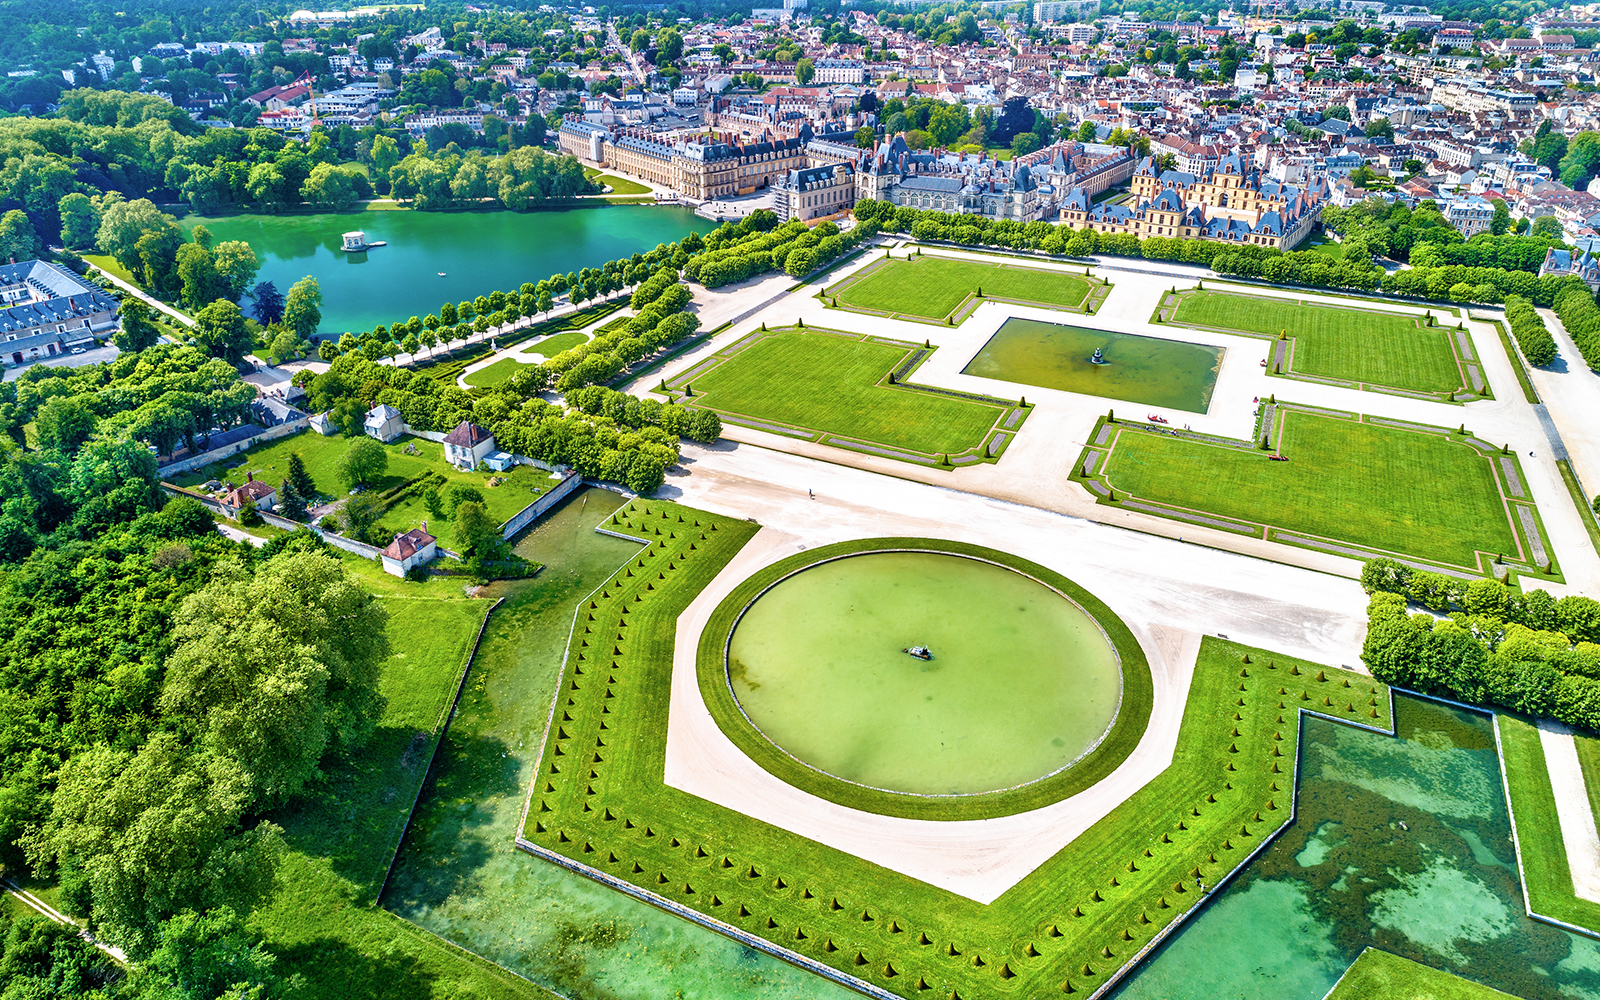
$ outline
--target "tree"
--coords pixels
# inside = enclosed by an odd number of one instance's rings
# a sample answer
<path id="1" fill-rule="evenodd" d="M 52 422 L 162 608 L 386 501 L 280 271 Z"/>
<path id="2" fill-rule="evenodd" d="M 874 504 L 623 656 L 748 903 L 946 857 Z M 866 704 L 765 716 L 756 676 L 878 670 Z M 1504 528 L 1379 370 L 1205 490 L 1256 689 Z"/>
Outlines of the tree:
<path id="1" fill-rule="evenodd" d="M 154 345 L 159 340 L 159 329 L 151 317 L 150 309 L 142 299 L 130 294 L 121 301 L 118 312 L 120 323 L 119 328 L 113 336 L 113 341 L 119 350 L 137 352 Z"/>
<path id="2" fill-rule="evenodd" d="M 219 298 L 196 313 L 194 331 L 198 344 L 214 357 L 223 358 L 235 364 L 241 363 L 244 357 L 253 347 L 253 339 L 236 304 L 228 300 Z"/>
<path id="3" fill-rule="evenodd" d="M 307 275 L 292 286 L 286 299 L 283 320 L 303 340 L 311 340 L 314 336 L 321 319 L 320 307 L 323 300 L 319 284 L 313 276 Z"/>
<path id="4" fill-rule="evenodd" d="M 299 451 L 294 451 L 289 454 L 287 462 L 287 478 L 294 486 L 301 496 L 309 501 L 315 498 L 317 491 L 314 481 L 306 469 Z"/>
<path id="5" fill-rule="evenodd" d="M 651 35 L 647 30 L 641 27 L 635 30 L 632 34 L 630 40 L 630 50 L 635 53 L 643 52 L 644 50 L 648 49 L 651 43 Z"/>
<path id="6" fill-rule="evenodd" d="M 454 533 L 456 541 L 462 548 L 463 554 L 479 560 L 494 557 L 503 546 L 503 537 L 498 523 L 488 515 L 483 503 L 475 501 L 467 501 L 456 507 L 454 522 Z"/>
<path id="7" fill-rule="evenodd" d="M 658 53 L 658 62 L 675 63 L 680 59 L 683 53 L 684 45 L 683 38 L 676 28 L 668 26 L 663 28 L 658 32 L 655 40 Z"/>
<path id="8" fill-rule="evenodd" d="M 1091 142 L 1096 140 L 1097 132 L 1097 128 L 1094 122 L 1087 120 L 1079 124 L 1076 134 L 1076 138 L 1081 142 Z"/>
<path id="9" fill-rule="evenodd" d="M 795 74 L 795 79 L 802 85 L 807 85 L 815 78 L 815 68 L 812 60 L 808 58 L 802 58 L 796 63 Z"/>
<path id="10" fill-rule="evenodd" d="M 230 1000 L 257 1000 L 279 983 L 273 968 L 276 958 L 260 944 L 253 944 L 241 916 L 229 906 L 221 906 L 199 915 L 188 910 L 166 921 L 160 928 L 158 942 L 151 956 L 135 968 L 131 978 L 132 994 L 140 1000 L 210 1000 L 215 997 Z"/>
<path id="11" fill-rule="evenodd" d="M 212 252 L 200 243 L 186 243 L 178 248 L 176 259 L 176 272 L 182 284 L 183 303 L 192 312 L 223 296 L 223 284 L 216 268 Z"/>
<path id="12" fill-rule="evenodd" d="M 250 295 L 254 302 L 254 312 L 257 319 L 264 325 L 270 325 L 282 320 L 284 311 L 284 297 L 271 280 L 259 283 L 251 290 Z"/>
<path id="13" fill-rule="evenodd" d="M 39 409 L 35 422 L 35 433 L 41 447 L 52 448 L 69 454 L 77 451 L 95 431 L 98 419 L 89 404 L 90 396 L 57 396 L 49 400 Z"/>
<path id="14" fill-rule="evenodd" d="M 358 540 L 366 540 L 383 511 L 383 503 L 376 494 L 364 493 L 346 500 L 340 509 L 344 525 L 344 533 Z"/>
<path id="15" fill-rule="evenodd" d="M 1493 215 L 1490 229 L 1491 235 L 1500 236 L 1508 232 L 1511 223 L 1509 210 L 1503 199 L 1493 199 Z"/>
<path id="16" fill-rule="evenodd" d="M 1380 138 L 1392 142 L 1394 138 L 1393 127 L 1388 118 L 1375 118 L 1364 127 L 1363 132 L 1368 138 Z"/>
<path id="17" fill-rule="evenodd" d="M 26 213 L 19 209 L 13 209 L 0 216 L 0 262 L 33 260 L 39 257 L 41 245 L 33 226 Z"/>
<path id="18" fill-rule="evenodd" d="M 869 126 L 863 126 L 856 131 L 855 136 L 855 143 L 858 148 L 871 149 L 875 142 L 876 135 L 873 129 Z"/>
<path id="19" fill-rule="evenodd" d="M 300 192 L 303 199 L 320 207 L 336 211 L 345 211 L 357 200 L 358 192 L 354 175 L 350 170 L 327 163 L 318 163 L 311 171 Z"/>
<path id="20" fill-rule="evenodd" d="M 352 442 L 339 463 L 340 476 L 350 488 L 369 485 L 385 473 L 388 463 L 388 455 L 382 444 L 371 438 L 363 437 Z"/>
<path id="21" fill-rule="evenodd" d="M 224 241 L 211 250 L 215 270 L 221 285 L 221 294 L 233 301 L 237 302 L 253 282 L 261 264 L 254 251 L 246 241 Z"/>
<path id="22" fill-rule="evenodd" d="M 87 196 L 78 192 L 72 192 L 62 197 L 58 205 L 58 213 L 61 218 L 61 238 L 65 247 L 72 249 L 87 249 L 93 246 L 96 233 L 100 224 L 99 211 Z"/>
<path id="23" fill-rule="evenodd" d="M 280 802 L 318 774 L 318 765 L 326 752 L 346 754 L 363 745 L 374 729 L 385 702 L 377 687 L 378 672 L 389 653 L 386 609 L 337 560 L 319 551 L 277 555 L 251 576 L 239 563 L 218 565 L 211 583 L 185 600 L 172 625 L 179 646 L 168 660 L 162 708 L 194 720 L 206 749 L 238 765 L 264 799 Z"/>
<path id="24" fill-rule="evenodd" d="M 292 330 L 285 328 L 278 328 L 274 334 L 269 330 L 271 336 L 265 351 L 267 357 L 274 365 L 296 357 L 300 354 L 301 342 Z"/>
<path id="25" fill-rule="evenodd" d="M 1563 238 L 1563 228 L 1559 220 L 1554 216 L 1541 216 L 1532 222 L 1531 236 L 1543 236 L 1558 239 Z"/>
<path id="26" fill-rule="evenodd" d="M 1039 136 L 1032 131 L 1016 133 L 1011 142 L 1013 157 L 1020 157 L 1037 150 L 1041 147 Z"/>
<path id="27" fill-rule="evenodd" d="M 236 761 L 186 749 L 177 733 L 157 732 L 136 753 L 107 746 L 76 753 L 61 768 L 47 820 L 22 842 L 34 870 L 58 873 L 68 908 L 93 912 L 97 933 L 139 958 L 154 950 L 161 922 L 185 910 L 199 912 L 223 905 L 247 913 L 271 887 L 284 849 L 279 828 L 267 821 L 245 830 L 240 821 L 252 803 L 251 774 Z M 246 636 L 235 636 L 234 669 L 252 670 L 264 664 Z M 295 692 L 241 691 L 247 704 L 280 699 Z M 218 721 L 232 721 L 238 709 L 219 705 Z M 219 681 L 225 679 L 227 665 L 219 665 Z"/>

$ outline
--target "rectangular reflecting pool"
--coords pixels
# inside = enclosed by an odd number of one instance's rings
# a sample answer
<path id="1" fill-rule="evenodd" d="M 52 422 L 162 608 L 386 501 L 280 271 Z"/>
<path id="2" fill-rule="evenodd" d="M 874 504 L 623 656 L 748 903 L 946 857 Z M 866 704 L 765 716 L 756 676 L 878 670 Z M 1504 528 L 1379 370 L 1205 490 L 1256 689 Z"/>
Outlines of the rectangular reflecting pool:
<path id="1" fill-rule="evenodd" d="M 962 373 L 1006 381 L 1200 413 L 1207 411 L 1225 350 L 1200 344 L 1017 318 L 1008 319 L 965 367 Z M 1105 363 L 1097 365 L 1090 360 L 1098 348 Z"/>

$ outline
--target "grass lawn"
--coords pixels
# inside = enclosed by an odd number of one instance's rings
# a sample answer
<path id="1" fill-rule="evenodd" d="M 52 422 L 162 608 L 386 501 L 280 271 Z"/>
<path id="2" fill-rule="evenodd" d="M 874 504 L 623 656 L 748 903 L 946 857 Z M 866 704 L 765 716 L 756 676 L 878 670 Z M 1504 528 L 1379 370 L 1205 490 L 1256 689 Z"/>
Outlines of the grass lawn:
<path id="1" fill-rule="evenodd" d="M 1519 550 L 1488 457 L 1464 444 L 1438 436 L 1295 411 L 1283 411 L 1280 450 L 1290 461 L 1270 462 L 1265 452 L 1216 446 L 1182 438 L 1137 432 L 1119 434 L 1106 466 L 1108 486 L 1144 499 L 1466 567 L 1477 567 L 1476 551 L 1514 555 Z"/>
<path id="2" fill-rule="evenodd" d="M 379 685 L 388 703 L 375 735 L 354 759 L 331 768 L 325 782 L 270 818 L 284 827 L 290 851 L 281 868 L 278 893 L 252 916 L 251 925 L 280 957 L 280 967 L 304 976 L 310 995 L 417 1000 L 444 1000 L 457 997 L 544 1000 L 552 994 L 450 946 L 374 905 L 375 897 L 432 754 L 443 712 L 454 694 L 456 681 L 490 602 L 463 599 L 457 586 L 453 598 L 384 597 L 395 652 L 384 666 Z"/>
<path id="3" fill-rule="evenodd" d="M 766 336 L 692 381 L 694 395 L 686 401 L 721 412 L 769 420 L 924 453 L 961 453 L 978 447 L 1004 410 L 999 406 L 877 384 L 908 357 L 908 348 L 815 332 L 792 330 Z"/>
<path id="4" fill-rule="evenodd" d="M 1538 729 L 1523 717 L 1499 713 L 1496 718 L 1523 874 L 1531 906 L 1536 913 L 1600 932 L 1600 905 L 1575 895 L 1552 788 Z M 1577 747 L 1592 805 L 1595 801 L 1595 787 L 1589 783 L 1600 757 L 1600 740 L 1587 736 L 1577 736 Z"/>
<path id="5" fill-rule="evenodd" d="M 985 296 L 1077 310 L 1082 307 L 1091 290 L 1090 281 L 1081 274 L 927 255 L 885 261 L 826 290 L 824 294 L 846 306 L 894 315 L 906 315 L 941 321 L 958 309 L 979 288 Z"/>
<path id="6" fill-rule="evenodd" d="M 1325 1000 L 1494 1000 L 1507 998 L 1511 995 L 1369 946 L 1354 962 Z"/>
<path id="7" fill-rule="evenodd" d="M 756 526 L 667 503 L 635 500 L 606 526 L 654 543 L 601 586 L 570 645 L 523 832 L 534 847 L 631 882 L 646 892 L 732 925 L 807 958 L 906 997 L 1052 996 L 1065 992 L 1091 993 L 1201 897 L 1191 889 L 1197 874 L 1211 885 L 1287 820 L 1298 731 L 1293 704 L 1382 727 L 1389 726 L 1387 691 L 1369 678 L 1210 638 L 1202 642 L 1172 765 L 1120 807 L 988 906 L 895 873 L 662 784 L 674 637 L 679 614 L 755 532 Z"/>
<path id="8" fill-rule="evenodd" d="M 111 255 L 86 254 L 82 257 L 97 268 L 130 284 L 142 288 L 140 281 L 136 278 Z"/>
<path id="9" fill-rule="evenodd" d="M 1423 392 L 1453 392 L 1465 384 L 1450 341 L 1452 331 L 1442 326 L 1424 327 L 1421 317 L 1361 309 L 1211 291 L 1194 291 L 1183 294 L 1170 321 L 1176 324 L 1275 338 L 1285 329 L 1294 340 L 1292 371 L 1299 374 L 1326 377 Z"/>
<path id="10" fill-rule="evenodd" d="M 586 342 L 591 338 L 586 334 L 576 330 L 547 337 L 524 348 L 522 353 L 534 353 L 542 355 L 547 359 L 552 358 L 561 353 Z"/>
<path id="11" fill-rule="evenodd" d="M 510 358 L 503 359 L 475 372 L 465 375 L 466 384 L 475 387 L 485 387 L 498 386 L 519 370 L 531 367 L 530 365 Z"/>
<path id="12" fill-rule="evenodd" d="M 1299 249 L 1318 253 L 1334 259 L 1342 259 L 1344 255 L 1344 247 L 1341 243 L 1325 241 L 1308 243 Z"/>
<path id="13" fill-rule="evenodd" d="M 633 195 L 646 195 L 651 193 L 651 189 L 645 185 L 636 182 L 616 175 L 599 175 L 592 178 L 596 183 L 612 186 L 613 190 L 610 194 L 622 196 Z"/>
<path id="14" fill-rule="evenodd" d="M 462 472 L 444 461 L 442 444 L 407 436 L 385 446 L 390 461 L 386 472 L 370 489 L 382 492 L 400 486 L 405 480 L 431 472 L 440 473 L 448 483 L 464 483 L 477 487 L 484 496 L 486 510 L 496 521 L 504 522 L 555 484 L 547 472 L 530 466 L 514 466 L 508 473 Z M 275 486 L 286 477 L 289 453 L 298 452 L 320 494 L 337 499 L 347 494 L 337 468 L 350 443 L 343 435 L 327 437 L 308 431 L 270 442 L 198 470 L 176 477 L 176 485 L 194 487 L 212 478 L 240 484 L 248 472 Z M 387 533 L 405 531 L 430 518 L 419 490 L 396 501 L 380 520 Z M 453 525 L 432 518 L 428 528 L 444 548 L 453 548 Z M 490 478 L 501 478 L 501 485 L 490 487 Z M 406 454 L 406 448 L 414 446 L 417 454 Z"/>

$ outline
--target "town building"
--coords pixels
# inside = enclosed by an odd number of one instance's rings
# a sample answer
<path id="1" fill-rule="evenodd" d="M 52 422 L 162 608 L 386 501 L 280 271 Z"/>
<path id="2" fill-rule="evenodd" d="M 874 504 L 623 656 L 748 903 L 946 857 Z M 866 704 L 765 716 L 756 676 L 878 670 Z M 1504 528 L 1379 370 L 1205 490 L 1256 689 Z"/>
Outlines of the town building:
<path id="1" fill-rule="evenodd" d="M 397 577 L 404 577 L 409 570 L 433 561 L 437 555 L 436 538 L 427 532 L 427 525 L 425 520 L 419 527 L 404 533 L 396 534 L 393 541 L 383 549 L 380 555 L 382 566 L 385 572 Z"/>
<path id="2" fill-rule="evenodd" d="M 1461 232 L 1463 236 L 1469 239 L 1473 236 L 1490 230 L 1494 214 L 1494 206 L 1486 199 L 1474 196 L 1451 203 L 1444 212 L 1446 220 Z"/>
<path id="3" fill-rule="evenodd" d="M 965 214 L 983 215 L 992 219 L 1030 222 L 1044 218 L 1048 209 L 1053 208 L 1056 200 L 1048 184 L 1040 185 L 1027 165 L 996 160 L 981 154 L 912 151 L 901 134 L 880 143 L 865 160 L 857 174 L 857 199 L 878 199 L 902 206 Z"/>
<path id="4" fill-rule="evenodd" d="M 19 365 L 68 353 L 79 348 L 93 346 L 97 338 L 109 336 L 120 328 L 117 301 L 58 265 L 35 260 L 16 263 L 0 264 L 0 351 L 8 365 Z"/>

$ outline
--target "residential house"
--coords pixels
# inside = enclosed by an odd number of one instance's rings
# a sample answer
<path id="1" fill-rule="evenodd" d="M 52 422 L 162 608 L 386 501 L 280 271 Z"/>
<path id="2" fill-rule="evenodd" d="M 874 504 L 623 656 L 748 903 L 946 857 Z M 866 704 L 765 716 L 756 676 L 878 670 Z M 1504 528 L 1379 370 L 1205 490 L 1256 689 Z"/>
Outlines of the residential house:
<path id="1" fill-rule="evenodd" d="M 394 441 L 405 432 L 405 421 L 400 411 L 387 404 L 379 404 L 367 413 L 364 422 L 364 430 L 367 435 L 385 444 Z"/>
<path id="2" fill-rule="evenodd" d="M 427 525 L 425 520 L 420 526 L 407 532 L 395 535 L 394 539 L 381 553 L 381 562 L 385 572 L 397 577 L 404 577 L 409 570 L 428 563 L 437 557 L 436 538 L 427 532 Z"/>
<path id="3" fill-rule="evenodd" d="M 270 511 L 276 503 L 276 490 L 265 482 L 254 480 L 252 472 L 247 472 L 247 481 L 239 487 L 228 492 L 222 501 L 223 506 L 229 510 L 229 516 L 236 518 L 247 503 L 253 501 L 256 509 Z"/>
<path id="4" fill-rule="evenodd" d="M 492 434 L 483 428 L 469 421 L 463 421 L 443 439 L 446 460 L 451 464 L 468 471 L 475 469 L 487 456 L 495 451 L 495 440 Z"/>

